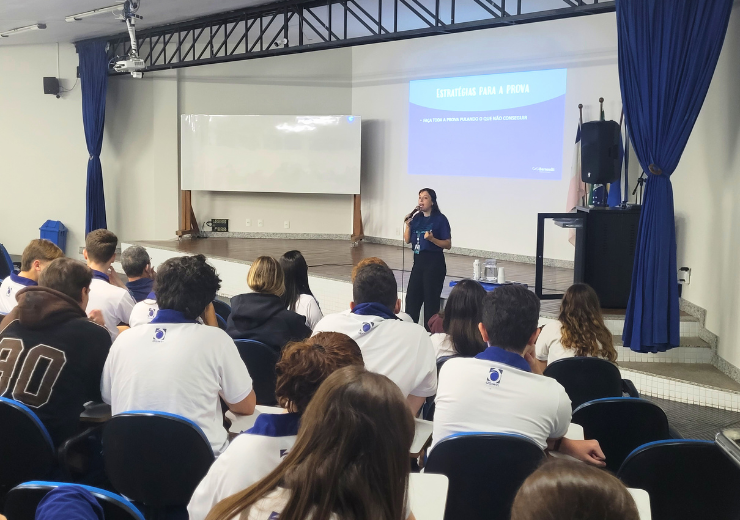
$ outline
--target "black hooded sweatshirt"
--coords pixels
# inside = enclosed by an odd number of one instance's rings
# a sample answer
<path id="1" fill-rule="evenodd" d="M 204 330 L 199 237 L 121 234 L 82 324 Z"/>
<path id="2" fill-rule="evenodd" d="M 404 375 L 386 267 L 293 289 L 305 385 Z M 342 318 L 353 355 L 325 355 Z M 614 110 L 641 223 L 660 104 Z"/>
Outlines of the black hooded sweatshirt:
<path id="1" fill-rule="evenodd" d="M 312 331 L 306 325 L 305 317 L 287 309 L 284 305 L 280 297 L 271 294 L 255 293 L 249 293 L 236 296 L 231 300 L 232 310 L 227 322 L 227 332 L 233 339 L 249 339 L 259 341 L 269 346 L 278 352 L 290 341 L 300 341 L 310 336 Z"/>
<path id="2" fill-rule="evenodd" d="M 78 432 L 80 414 L 84 409 L 84 403 L 90 401 L 102 401 L 100 390 L 101 377 L 112 339 L 106 329 L 89 320 L 77 302 L 60 292 L 46 287 L 29 287 L 17 292 L 18 305 L 0 322 L 0 356 L 6 369 L 0 376 L 0 396 L 21 402 L 35 412 L 46 427 L 56 447 Z"/>

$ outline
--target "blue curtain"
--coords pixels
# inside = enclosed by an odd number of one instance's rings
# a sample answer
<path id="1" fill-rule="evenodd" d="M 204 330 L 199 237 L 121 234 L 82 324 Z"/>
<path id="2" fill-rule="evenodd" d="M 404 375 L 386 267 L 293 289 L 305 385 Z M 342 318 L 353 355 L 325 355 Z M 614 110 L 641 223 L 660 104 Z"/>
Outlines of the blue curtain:
<path id="1" fill-rule="evenodd" d="M 77 44 L 77 51 L 79 55 L 80 75 L 82 98 L 83 123 L 89 158 L 87 167 L 86 216 L 85 234 L 97 229 L 107 228 L 104 192 L 103 186 L 102 167 L 100 161 L 104 127 L 108 73 L 108 60 L 105 42 L 96 41 Z"/>
<path id="2" fill-rule="evenodd" d="M 625 117 L 636 155 L 644 171 L 648 173 L 638 234 L 631 289 L 623 334 L 624 344 L 636 352 L 660 352 L 679 345 L 679 311 L 673 195 L 670 177 L 677 166 L 705 98 L 723 44 L 733 0 L 616 0 L 618 39 L 619 74 Z"/>

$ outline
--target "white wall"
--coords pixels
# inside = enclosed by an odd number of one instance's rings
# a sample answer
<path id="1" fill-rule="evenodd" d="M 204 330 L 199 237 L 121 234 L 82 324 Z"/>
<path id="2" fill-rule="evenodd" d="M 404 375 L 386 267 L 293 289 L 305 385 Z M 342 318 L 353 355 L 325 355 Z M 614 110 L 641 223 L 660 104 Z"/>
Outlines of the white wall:
<path id="1" fill-rule="evenodd" d="M 690 285 L 684 287 L 683 297 L 706 309 L 706 327 L 720 337 L 719 354 L 734 365 L 740 367 L 740 275 L 738 258 L 740 254 L 740 129 L 740 105 L 737 100 L 737 86 L 740 79 L 740 8 L 735 5 L 721 56 L 706 99 L 678 167 L 672 177 L 674 192 L 678 249 L 678 265 L 692 268 Z"/>
<path id="2" fill-rule="evenodd" d="M 80 85 L 58 99 L 52 95 L 43 95 L 43 76 L 57 76 L 57 44 L 47 45 L 0 47 L 0 198 L 0 240 L 12 254 L 20 254 L 30 240 L 39 237 L 39 227 L 48 219 L 61 220 L 68 229 L 67 254 L 75 253 L 84 240 L 86 172 L 88 156 L 86 149 L 82 120 Z M 68 89 L 74 85 L 78 60 L 73 45 L 59 45 L 59 67 L 62 87 Z"/>
<path id="3" fill-rule="evenodd" d="M 606 118 L 619 120 L 621 108 L 617 66 L 617 40 L 615 14 L 600 15 L 402 41 L 353 48 L 353 112 L 363 117 L 363 172 L 362 195 L 364 224 L 366 235 L 399 238 L 402 218 L 415 204 L 418 190 L 428 185 L 437 191 L 440 206 L 449 219 L 453 230 L 453 246 L 529 256 L 535 256 L 537 212 L 565 212 L 578 117 L 578 103 L 584 103 L 584 121 L 598 119 L 598 97 L 605 97 Z M 408 120 L 408 84 L 409 80 L 567 67 L 568 71 L 563 152 L 563 176 L 560 181 L 444 176 L 412 176 L 407 174 Z M 573 248 L 567 241 L 567 235 L 554 227 L 546 239 L 546 257 L 573 260 Z"/>

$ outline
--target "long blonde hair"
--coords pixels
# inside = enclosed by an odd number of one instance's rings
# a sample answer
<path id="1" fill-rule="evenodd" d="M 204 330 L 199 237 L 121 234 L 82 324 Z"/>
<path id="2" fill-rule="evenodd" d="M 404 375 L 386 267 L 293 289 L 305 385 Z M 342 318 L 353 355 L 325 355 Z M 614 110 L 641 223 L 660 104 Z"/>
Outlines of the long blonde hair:
<path id="1" fill-rule="evenodd" d="M 618 357 L 613 345 L 613 338 L 611 333 L 604 323 L 598 296 L 588 284 L 577 283 L 568 288 L 562 300 L 560 313 L 558 318 L 562 326 L 561 333 L 561 344 L 565 350 L 575 350 L 575 356 L 602 357 L 614 363 Z"/>
<path id="2" fill-rule="evenodd" d="M 280 520 L 329 520 L 333 513 L 343 520 L 404 520 L 409 471 L 409 451 L 414 435 L 414 421 L 405 399 L 398 387 L 385 376 L 367 371 L 361 366 L 354 365 L 338 369 L 323 382 L 309 404 L 303 416 L 295 445 L 280 465 L 262 480 L 243 491 L 221 501 L 211 511 L 205 520 L 228 520 L 246 511 L 266 495 L 279 487 L 286 488 L 290 495 L 285 507 L 280 514 Z"/>

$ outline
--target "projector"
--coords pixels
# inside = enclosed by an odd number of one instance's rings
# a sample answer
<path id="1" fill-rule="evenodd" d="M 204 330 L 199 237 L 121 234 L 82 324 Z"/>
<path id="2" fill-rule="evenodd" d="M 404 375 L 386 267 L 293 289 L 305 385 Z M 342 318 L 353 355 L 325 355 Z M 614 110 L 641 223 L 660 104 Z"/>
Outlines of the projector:
<path id="1" fill-rule="evenodd" d="M 116 72 L 131 72 L 132 74 L 146 68 L 145 61 L 137 57 L 130 57 L 130 58 L 122 60 L 116 62 L 113 67 Z"/>

